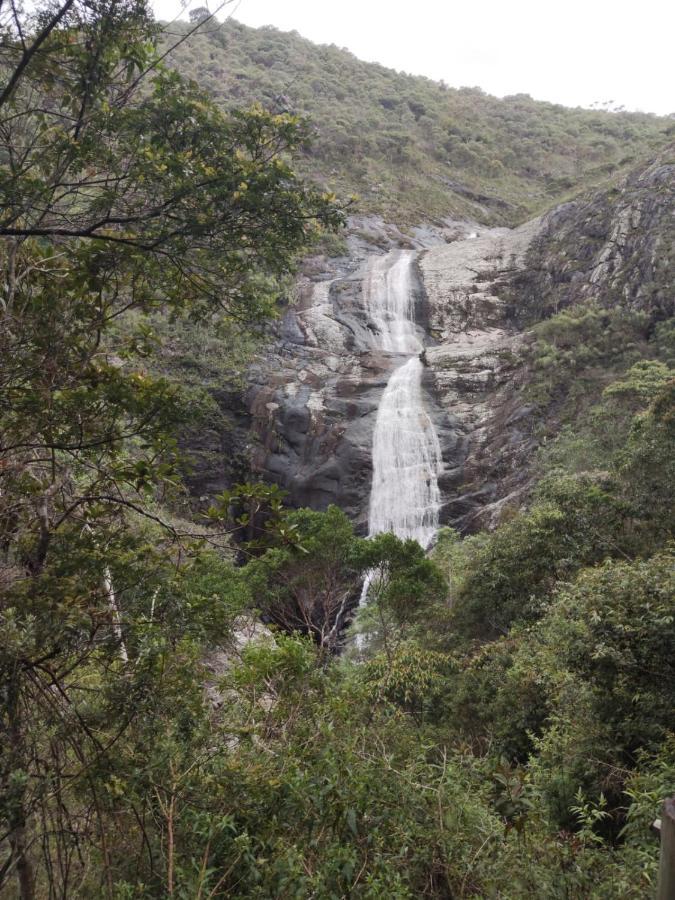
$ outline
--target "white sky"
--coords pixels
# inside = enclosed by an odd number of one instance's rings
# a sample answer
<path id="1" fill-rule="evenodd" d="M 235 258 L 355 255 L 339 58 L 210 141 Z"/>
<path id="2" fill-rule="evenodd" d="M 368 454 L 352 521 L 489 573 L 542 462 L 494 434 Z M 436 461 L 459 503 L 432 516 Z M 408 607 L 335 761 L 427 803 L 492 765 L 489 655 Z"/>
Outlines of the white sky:
<path id="1" fill-rule="evenodd" d="M 295 30 L 313 41 L 346 47 L 362 60 L 375 61 L 396 69 L 444 81 L 452 86 L 478 86 L 498 96 L 521 92 L 542 99 L 574 106 L 613 101 L 613 105 L 663 114 L 675 113 L 675 2 L 668 0 L 570 0 L 554 3 L 538 0 L 407 0 L 261 0 L 236 0 L 219 15 L 231 12 L 236 19 L 251 26 L 272 25 L 284 31 Z M 180 0 L 154 0 L 155 15 L 164 20 L 182 16 Z M 191 0 L 190 7 L 206 5 L 203 0 Z M 218 0 L 209 0 L 211 10 L 215 8 Z"/>

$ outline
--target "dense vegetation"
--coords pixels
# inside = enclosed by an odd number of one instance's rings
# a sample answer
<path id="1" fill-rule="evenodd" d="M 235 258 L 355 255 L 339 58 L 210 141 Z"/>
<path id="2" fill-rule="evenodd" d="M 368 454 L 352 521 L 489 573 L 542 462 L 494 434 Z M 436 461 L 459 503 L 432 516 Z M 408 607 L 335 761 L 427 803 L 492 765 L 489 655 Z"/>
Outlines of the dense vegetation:
<path id="1" fill-rule="evenodd" d="M 453 215 L 496 224 L 517 224 L 583 187 L 614 177 L 673 136 L 673 120 L 644 114 L 595 112 L 535 101 L 525 94 L 497 100 L 477 88 L 454 89 L 421 77 L 412 76 L 359 60 L 347 51 L 334 46 L 316 46 L 296 33 L 283 33 L 273 28 L 252 29 L 231 20 L 222 25 L 209 21 L 201 32 L 179 46 L 170 58 L 174 66 L 205 88 L 224 107 L 258 101 L 275 112 L 290 110 L 310 115 L 317 134 L 301 165 L 301 171 L 326 182 L 340 195 L 359 194 L 359 210 L 383 214 L 386 220 L 408 225 Z M 174 41 L 187 32 L 189 26 L 173 22 L 164 41 Z"/>
<path id="2" fill-rule="evenodd" d="M 166 619 L 152 598 L 190 562 L 189 542 L 201 529 L 166 520 L 160 506 L 179 490 L 175 430 L 194 406 L 194 396 L 165 378 L 151 376 L 143 363 L 159 340 L 152 321 L 185 318 L 246 333 L 271 314 L 281 281 L 321 224 L 335 228 L 342 216 L 332 200 L 296 179 L 287 158 L 307 137 L 307 126 L 294 116 L 268 114 L 260 108 L 225 115 L 194 87 L 160 64 L 154 41 L 157 30 L 142 2 L 67 2 L 28 14 L 15 5 L 3 13 L 0 47 L 0 224 L 2 272 L 0 410 L 2 645 L 2 730 L 0 780 L 4 853 L 0 866 L 0 881 L 17 880 L 22 897 L 71 890 L 72 853 L 80 858 L 82 838 L 97 831 L 107 848 L 95 771 L 106 771 L 149 696 L 170 642 L 196 626 L 176 608 Z M 131 610 L 138 620 L 174 622 L 169 631 L 142 628 L 150 643 L 125 635 L 123 618 Z M 140 652 L 144 662 L 134 670 L 141 679 L 135 687 L 125 678 L 126 664 Z M 88 785 L 88 798 L 71 808 L 70 790 Z M 42 858 L 44 877 L 35 884 L 35 859 Z"/>
<path id="3" fill-rule="evenodd" d="M 0 262 L 3 274 L 0 340 L 0 890 L 9 897 L 500 898 L 648 898 L 653 892 L 658 846 L 648 827 L 675 778 L 673 517 L 675 480 L 672 328 L 637 314 L 571 307 L 538 326 L 529 349 L 532 400 L 570 423 L 541 455 L 539 485 L 527 510 L 507 513 L 497 530 L 466 538 L 446 529 L 430 560 L 417 544 L 386 535 L 364 542 L 340 511 L 286 510 L 279 492 L 259 484 L 236 488 L 196 522 L 186 517 L 175 433 L 207 403 L 202 383 L 222 371 L 207 341 L 220 327 L 234 346 L 221 368 L 230 378 L 259 324 L 272 314 L 279 289 L 319 225 L 337 227 L 342 213 L 334 201 L 294 175 L 290 159 L 307 145 L 307 125 L 289 113 L 226 112 L 157 61 L 154 25 L 138 0 L 74 0 L 27 17 L 13 6 L 0 34 Z M 631 130 L 637 153 L 659 135 L 659 120 L 578 113 L 580 167 L 591 172 L 595 122 Z M 408 78 L 409 84 L 486 110 L 498 101 Z M 342 627 L 369 572 L 369 603 L 354 623 L 361 640 L 345 643 Z M 514 203 L 521 204 L 527 177 L 546 195 L 546 178 L 513 172 Z M 569 113 L 521 99 L 535 120 Z M 228 39 L 262 40 L 233 24 Z M 233 559 L 232 530 L 249 536 Z M 348 59 L 331 47 L 311 52 Z"/>

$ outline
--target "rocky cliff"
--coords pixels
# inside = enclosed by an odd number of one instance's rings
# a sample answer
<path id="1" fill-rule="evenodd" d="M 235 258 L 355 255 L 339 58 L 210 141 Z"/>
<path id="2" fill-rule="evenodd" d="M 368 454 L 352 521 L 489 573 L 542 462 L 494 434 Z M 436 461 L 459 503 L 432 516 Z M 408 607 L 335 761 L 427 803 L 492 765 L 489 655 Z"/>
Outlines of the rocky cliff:
<path id="1" fill-rule="evenodd" d="M 306 261 L 297 288 L 297 302 L 287 309 L 275 337 L 250 370 L 245 400 L 251 426 L 247 452 L 253 474 L 284 486 L 292 503 L 320 509 L 337 502 L 365 532 L 371 473 L 371 445 L 376 409 L 395 361 L 375 349 L 362 298 L 370 259 L 396 248 L 415 249 L 415 317 L 425 335 L 425 401 L 438 431 L 443 455 L 441 520 L 467 531 L 495 524 L 504 507 L 521 505 L 531 480 L 531 466 L 541 412 L 526 400 L 528 326 L 570 305 L 589 302 L 644 310 L 656 321 L 672 315 L 674 158 L 668 153 L 609 188 L 577 199 L 515 229 L 485 227 L 473 222 L 448 221 L 404 231 L 373 217 L 352 219 L 347 237 L 348 254 L 338 258 L 317 257 Z M 219 480 L 208 475 L 210 487 Z"/>
<path id="2" fill-rule="evenodd" d="M 509 320 L 507 304 L 501 299 L 499 285 L 523 265 L 524 253 L 541 226 L 538 220 L 518 229 L 484 229 L 474 223 L 445 222 L 444 226 L 404 235 L 376 221 L 353 223 L 349 258 L 335 261 L 315 260 L 313 270 L 300 284 L 298 304 L 286 312 L 279 340 L 251 371 L 249 402 L 253 420 L 252 471 L 287 488 L 292 504 L 323 508 L 335 501 L 365 530 L 371 471 L 370 455 L 375 413 L 395 360 L 373 348 L 362 295 L 368 278 L 369 258 L 399 246 L 416 249 L 415 317 L 426 335 L 426 405 L 433 418 L 441 443 L 444 464 L 440 484 L 445 502 L 440 520 L 468 528 L 485 520 L 483 510 L 513 492 L 521 481 L 519 460 L 532 447 L 531 435 L 523 425 L 529 411 L 519 403 L 513 386 L 522 336 Z"/>
<path id="3" fill-rule="evenodd" d="M 675 147 L 671 146 L 652 161 L 639 167 L 605 190 L 597 191 L 556 207 L 543 217 L 541 227 L 528 248 L 525 264 L 513 279 L 508 293 L 511 316 L 523 325 L 549 316 L 570 305 L 592 301 L 604 306 L 620 305 L 628 309 L 645 311 L 655 321 L 671 317 L 675 311 L 674 285 L 675 261 Z"/>

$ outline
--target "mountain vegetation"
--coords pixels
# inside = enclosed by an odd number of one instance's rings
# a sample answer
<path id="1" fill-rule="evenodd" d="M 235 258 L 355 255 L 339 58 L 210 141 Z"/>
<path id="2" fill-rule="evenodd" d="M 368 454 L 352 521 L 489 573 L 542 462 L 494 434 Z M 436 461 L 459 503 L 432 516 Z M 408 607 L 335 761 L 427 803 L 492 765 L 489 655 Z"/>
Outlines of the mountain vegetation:
<path id="1" fill-rule="evenodd" d="M 408 221 L 454 213 L 511 222 L 648 154 L 663 143 L 670 123 L 650 116 L 569 111 L 521 97 L 499 102 L 474 89 L 457 91 L 360 63 L 343 51 L 233 24 L 204 31 L 174 51 L 182 75 L 160 59 L 166 41 L 140 0 L 65 0 L 27 12 L 17 5 L 0 10 L 0 266 L 0 894 L 20 898 L 561 898 L 649 898 L 654 892 L 659 848 L 649 827 L 675 780 L 673 510 L 673 326 L 660 306 L 632 313 L 576 303 L 540 315 L 528 348 L 533 402 L 557 411 L 559 425 L 542 452 L 529 508 L 507 511 L 496 529 L 469 536 L 444 529 L 430 559 L 416 543 L 387 535 L 364 541 L 341 511 L 289 510 L 278 490 L 260 483 L 239 485 L 198 517 L 186 500 L 177 434 L 200 415 L 214 415 L 203 381 L 240 375 L 250 342 L 274 312 L 300 255 L 344 221 L 344 206 L 318 180 L 363 193 L 365 208 Z M 360 640 L 345 642 L 345 620 L 369 575 L 369 603 L 353 623 Z M 576 403 L 575 382 L 593 367 L 604 372 Z M 298 111 L 315 117 L 314 132 Z"/>
<path id="2" fill-rule="evenodd" d="M 499 100 L 474 87 L 459 89 L 362 61 L 338 46 L 317 46 L 295 33 L 284 33 L 272 28 L 251 29 L 231 19 L 222 24 L 211 21 L 170 55 L 171 64 L 187 77 L 194 79 L 224 108 L 259 102 L 274 112 L 287 111 L 310 116 L 315 132 L 313 143 L 298 162 L 298 171 L 320 179 L 340 196 L 359 195 L 358 210 L 380 214 L 388 221 L 409 225 L 449 216 L 474 218 L 486 224 L 517 224 L 581 189 L 616 177 L 669 141 L 675 133 L 672 119 L 647 114 L 570 109 L 518 95 Z M 188 32 L 188 25 L 171 23 L 164 44 L 179 40 Z"/>

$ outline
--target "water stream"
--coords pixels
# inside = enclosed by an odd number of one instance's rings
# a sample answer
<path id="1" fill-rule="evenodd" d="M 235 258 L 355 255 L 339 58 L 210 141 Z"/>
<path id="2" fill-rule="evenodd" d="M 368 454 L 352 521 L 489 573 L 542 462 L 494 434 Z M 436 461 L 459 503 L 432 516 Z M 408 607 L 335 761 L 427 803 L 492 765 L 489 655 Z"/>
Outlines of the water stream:
<path id="1" fill-rule="evenodd" d="M 378 409 L 373 437 L 372 454 L 373 475 L 369 507 L 369 537 L 384 532 L 392 532 L 402 539 L 413 538 L 427 549 L 437 532 L 440 501 L 438 478 L 442 460 L 439 440 L 432 420 L 425 408 L 422 389 L 423 364 L 419 357 L 423 347 L 421 333 L 414 320 L 414 296 L 412 286 L 412 268 L 416 254 L 406 251 L 395 251 L 370 261 L 363 284 L 364 304 L 371 326 L 373 347 L 395 355 L 396 366 L 383 392 Z M 374 572 L 365 579 L 361 602 L 365 602 Z"/>
<path id="2" fill-rule="evenodd" d="M 377 414 L 372 446 L 373 476 L 369 508 L 369 536 L 384 532 L 392 532 L 401 538 L 414 538 L 426 549 L 437 532 L 440 497 L 437 478 L 441 460 L 440 446 L 433 423 L 425 409 L 422 394 L 423 365 L 418 356 L 414 356 L 394 371 L 384 391 Z"/>

